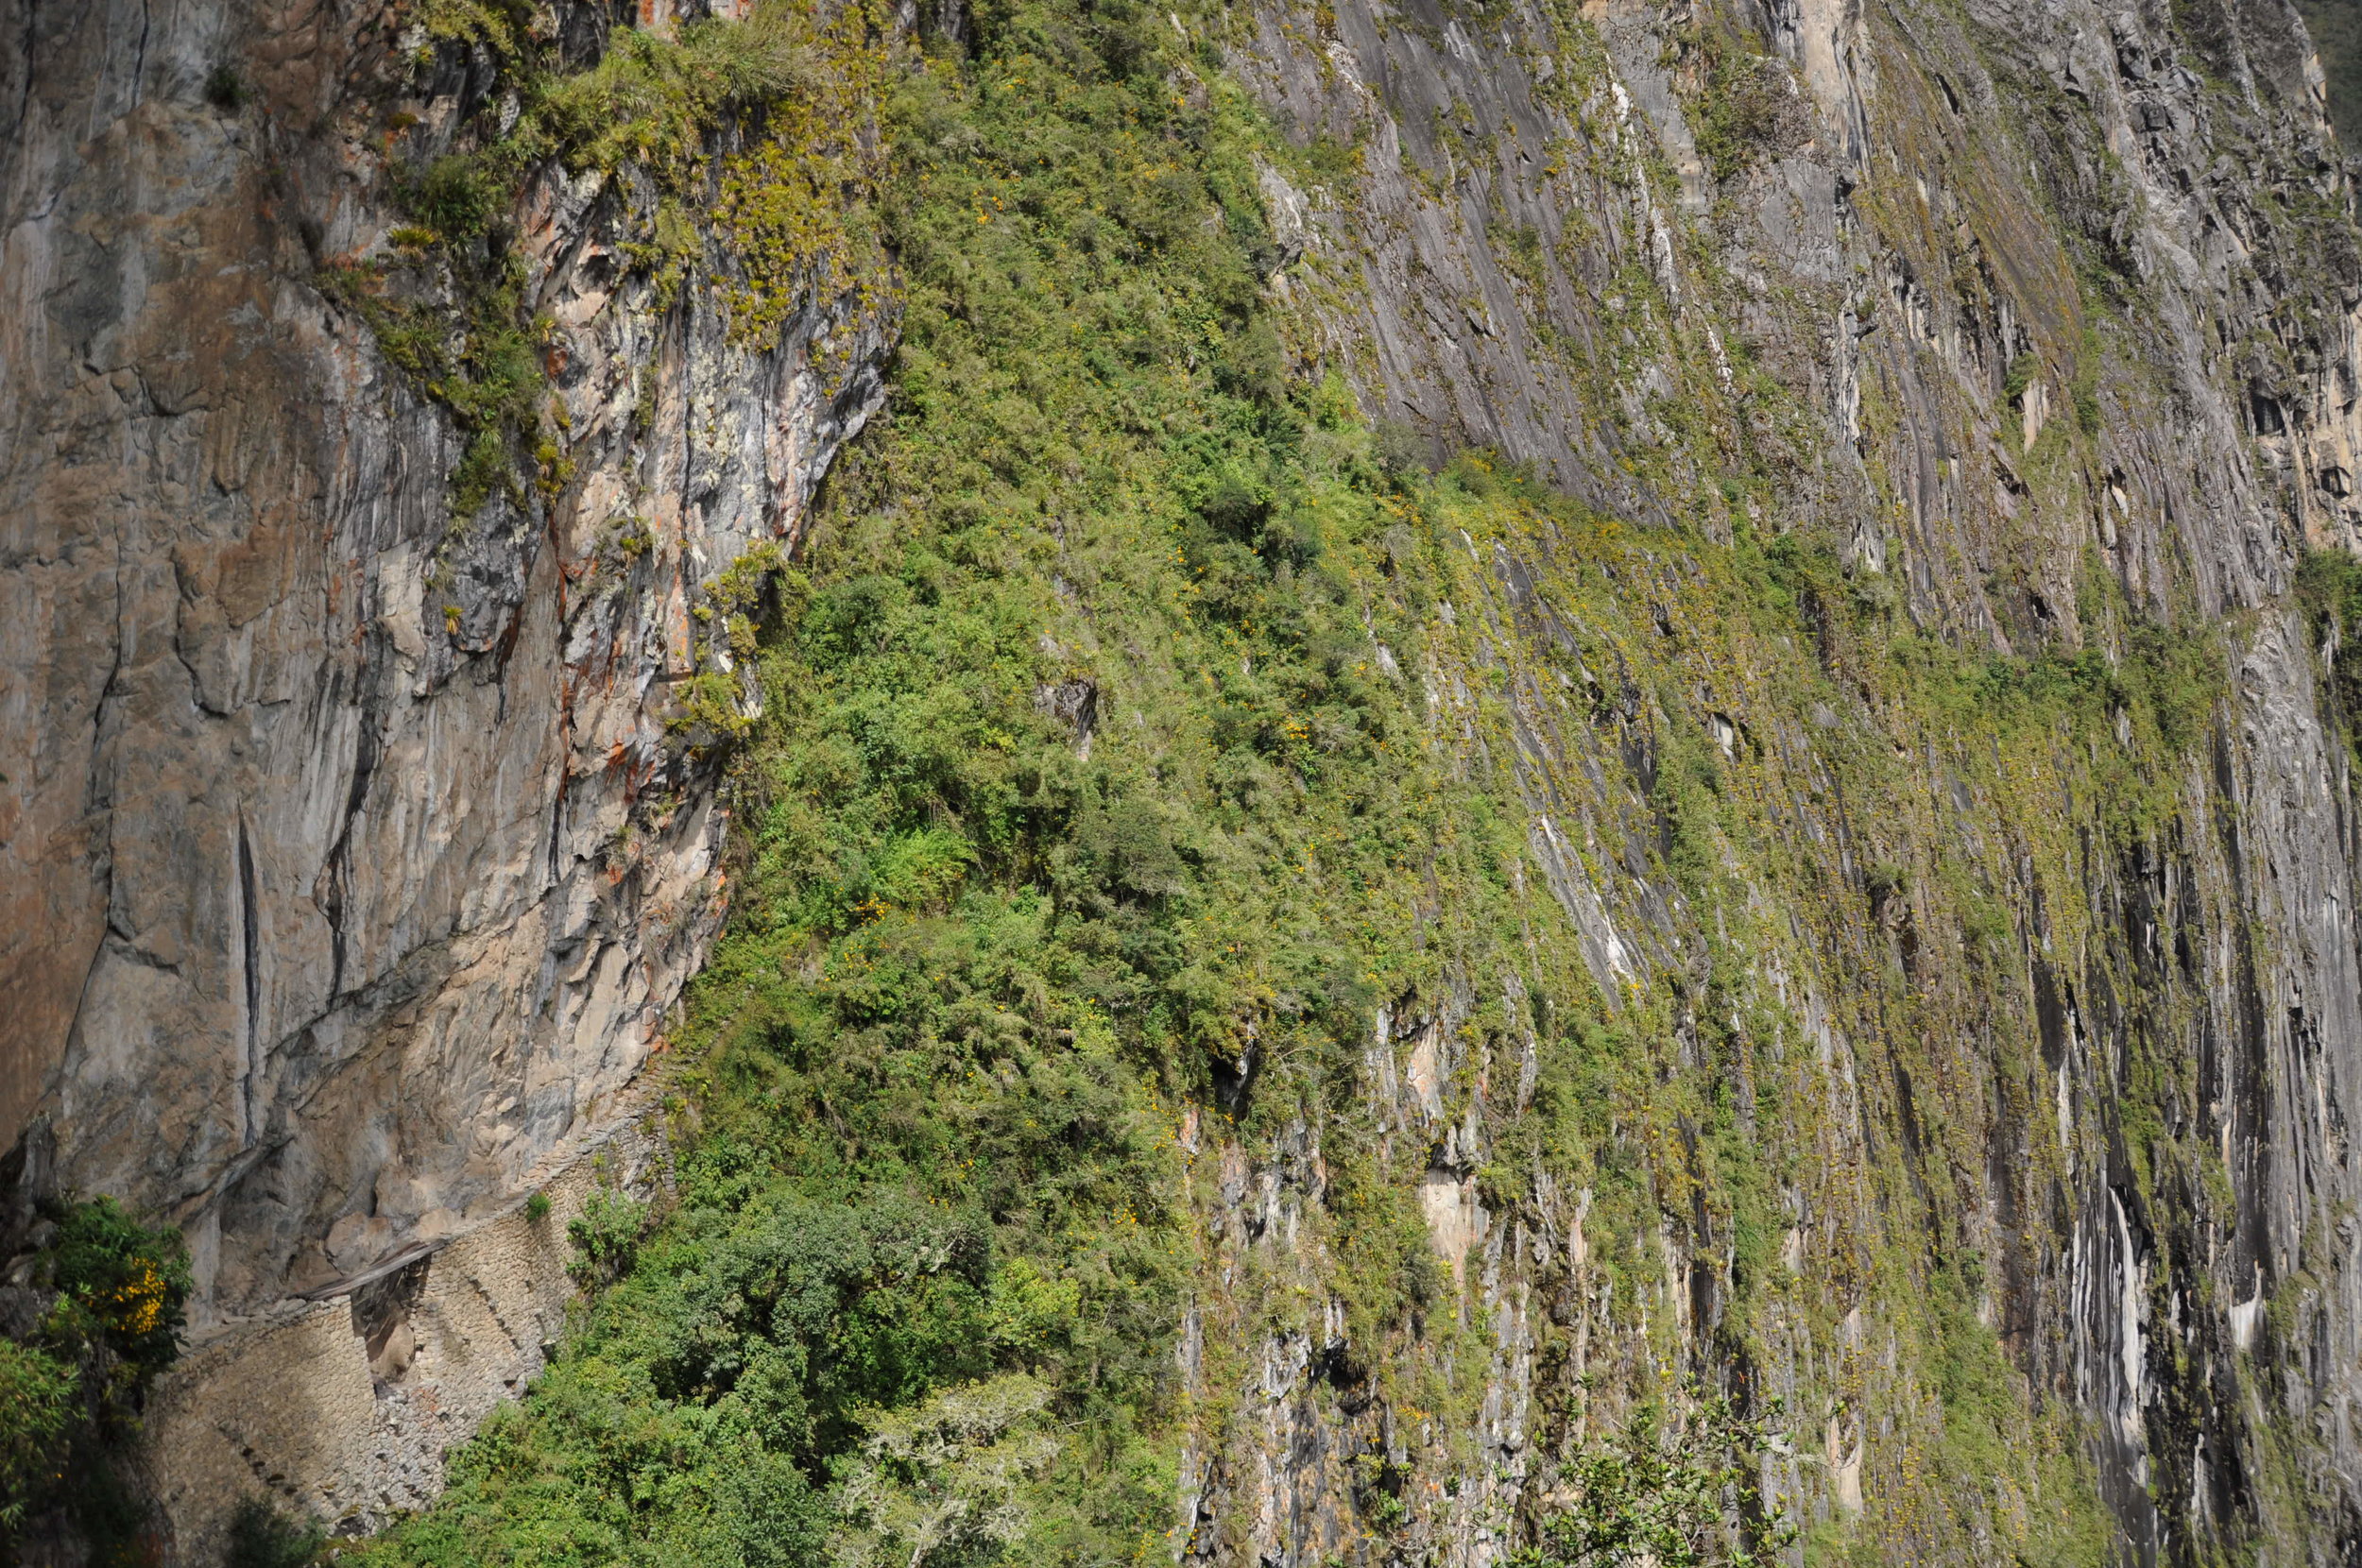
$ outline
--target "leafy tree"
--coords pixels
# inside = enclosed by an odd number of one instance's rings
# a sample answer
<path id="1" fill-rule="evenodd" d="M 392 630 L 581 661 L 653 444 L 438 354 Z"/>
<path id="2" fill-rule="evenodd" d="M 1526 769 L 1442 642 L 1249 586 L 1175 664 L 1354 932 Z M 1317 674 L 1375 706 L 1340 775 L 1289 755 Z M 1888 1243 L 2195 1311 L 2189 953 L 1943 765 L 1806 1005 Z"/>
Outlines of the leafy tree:
<path id="1" fill-rule="evenodd" d="M 31 1333 L 20 1340 L 0 1339 L 0 1544 L 43 1511 L 61 1507 L 102 1560 L 140 1528 L 142 1511 L 120 1479 L 115 1459 L 137 1436 L 145 1390 L 179 1353 L 191 1281 L 185 1249 L 177 1230 L 144 1225 L 108 1197 L 52 1209 L 55 1229 L 34 1258 L 27 1279 L 44 1309 Z"/>
<path id="2" fill-rule="evenodd" d="M 119 1400 L 132 1399 L 177 1356 L 184 1322 L 184 1303 L 192 1284 L 185 1249 L 177 1230 L 145 1227 L 107 1196 L 70 1207 L 60 1222 L 53 1254 L 53 1283 L 63 1298 L 48 1332 L 108 1363 L 107 1395 Z"/>
<path id="3" fill-rule="evenodd" d="M 568 1223 L 568 1234 L 575 1253 L 567 1266 L 569 1273 L 581 1287 L 593 1287 L 610 1283 L 629 1268 L 649 1218 L 646 1205 L 618 1191 L 603 1187 L 590 1194 L 581 1213 Z"/>

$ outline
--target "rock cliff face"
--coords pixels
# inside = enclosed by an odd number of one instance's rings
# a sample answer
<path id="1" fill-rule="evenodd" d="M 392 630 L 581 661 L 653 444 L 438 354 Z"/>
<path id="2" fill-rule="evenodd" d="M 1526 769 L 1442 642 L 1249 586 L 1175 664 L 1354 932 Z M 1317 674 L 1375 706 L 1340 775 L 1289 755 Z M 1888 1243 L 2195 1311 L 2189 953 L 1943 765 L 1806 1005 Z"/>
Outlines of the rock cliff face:
<path id="1" fill-rule="evenodd" d="M 196 1338 L 414 1254 L 516 1204 L 528 1174 L 605 1128 L 717 925 L 722 814 L 680 688 L 730 666 L 708 591 L 754 545 L 788 545 L 832 454 L 878 403 L 886 323 L 848 299 L 806 305 L 762 343 L 733 341 L 709 289 L 671 297 L 615 250 L 642 196 L 627 182 L 544 171 L 509 215 L 543 366 L 564 482 L 501 486 L 471 515 L 454 517 L 452 476 L 468 440 L 448 408 L 387 361 L 364 314 L 322 287 L 394 251 L 393 172 L 424 165 L 500 113 L 483 45 L 437 39 L 402 6 L 18 4 L 1 16 L 0 493 L 6 496 L 0 816 L 0 1130 L 51 1118 L 69 1188 L 113 1193 L 183 1227 L 197 1264 Z M 597 56 L 610 9 L 584 4 L 543 18 L 579 60 Z"/>
<path id="2" fill-rule="evenodd" d="M 2341 1560 L 2361 1532 L 2362 1185 L 2347 1127 L 2362 1080 L 2362 870 L 2346 735 L 2295 580 L 2305 549 L 2353 550 L 2362 522 L 2362 256 L 2305 32 L 2286 0 L 2131 4 L 1347 0 L 1174 17 L 1330 176 L 1264 170 L 1275 302 L 1302 366 L 1335 365 L 1408 447 L 1485 447 L 1635 527 L 1680 520 L 1724 547 L 1792 534 L 1844 541 L 1828 572 L 1793 588 L 1818 645 L 1718 617 L 1720 569 L 1636 545 L 1606 565 L 1559 537 L 1464 542 L 1419 670 L 1434 737 L 1523 811 L 1528 875 L 1580 941 L 1375 1020 L 1360 1104 L 1258 1142 L 1193 1114 L 1182 1129 L 1209 1269 L 1181 1329 L 1183 1559 L 1306 1565 L 1378 1549 L 1397 1560 L 1492 1563 L 1554 1491 L 1557 1459 L 1617 1412 L 1602 1394 L 1712 1357 L 1789 1402 L 1793 1437 L 1766 1479 L 1829 1548 L 1949 1563 L 2031 1559 L 2078 1493 L 2032 1458 L 1962 1484 L 1969 1418 L 1930 1279 L 2008 1354 L 1994 1442 L 2088 1461 L 2109 1532 L 2132 1561 Z M 378 9 L 101 5 L 61 11 L 17 0 L 0 63 L 0 422 L 7 503 L 0 807 L 0 1133 L 50 1116 L 68 1180 L 180 1222 L 199 1260 L 198 1359 L 163 1411 L 208 1457 L 163 1488 L 191 1520 L 239 1464 L 309 1509 L 367 1524 L 432 1494 L 437 1447 L 536 1367 L 565 1285 L 517 1200 L 608 1132 L 720 915 L 715 786 L 675 689 L 729 660 L 696 611 L 733 561 L 796 530 L 830 459 L 879 402 L 891 323 L 854 298 L 804 302 L 773 341 L 738 344 L 713 302 L 618 259 L 632 181 L 537 173 L 513 216 L 562 443 L 544 478 L 450 516 L 466 435 L 322 277 L 392 249 L 391 162 L 423 162 L 477 123 L 493 73 Z M 1769 1161 L 1746 1200 L 1678 1098 L 1617 1113 L 1658 1140 L 1660 1226 L 1634 1232 L 1526 1139 L 1551 963 L 1635 1018 L 1664 1001 L 1664 1082 L 1701 1078 Z M 1448 1334 L 1348 1346 L 1325 1209 L 1336 1138 L 1406 1177 L 1461 1304 Z M 1862 616 L 1973 657 L 2045 659 L 2127 692 L 2101 731 L 2013 729 L 1847 640 Z M 1693 722 L 1728 814 L 1718 856 L 1744 895 L 1708 907 L 1674 878 L 1673 734 Z M 603 46 L 603 7 L 549 14 L 578 61 Z M 243 1354 L 317 1403 L 239 1392 Z"/>
<path id="3" fill-rule="evenodd" d="M 1410 1476 L 1410 1559 L 1493 1561 L 1600 1405 L 1579 1379 L 1675 1366 L 1708 1344 L 1791 1403 L 1797 1447 L 1768 1473 L 1806 1522 L 1840 1526 L 1873 1498 L 1881 1551 L 1927 1561 L 2005 1560 L 2058 1499 L 1931 1484 L 1921 1466 L 1964 1421 L 1911 1322 L 1921 1270 L 1980 1259 L 1973 1314 L 2000 1335 L 2032 1404 L 2083 1414 L 2116 1549 L 2136 1562 L 2205 1560 L 2260 1537 L 2293 1560 L 2337 1561 L 2362 1525 L 2353 1426 L 2362 1289 L 2348 1118 L 2362 1067 L 2350 758 L 2291 588 L 2302 552 L 2354 544 L 2357 255 L 2317 66 L 2288 6 L 1863 5 L 1379 7 L 1340 4 L 1258 9 L 1224 54 L 1300 143 L 1354 149 L 1355 168 L 1323 190 L 1265 181 L 1304 344 L 1354 372 L 1366 407 L 1444 446 L 1485 445 L 1632 520 L 1701 520 L 1709 532 L 1814 526 L 1845 539 L 1845 578 L 1911 626 L 1973 650 L 2124 660 L 2132 613 L 2223 626 L 2224 694 L 2173 786 L 2168 824 L 2131 842 L 2065 758 L 2028 769 L 1960 717 L 1926 713 L 1827 636 L 1808 653 L 1847 701 L 1781 712 L 1796 653 L 1684 622 L 1712 592 L 1673 559 L 1617 580 L 1675 651 L 1652 657 L 1749 783 L 1752 844 L 1722 844 L 1763 923 L 1737 935 L 1684 898 L 1646 843 L 1669 829 L 1656 777 L 1666 713 L 1583 601 L 1549 542 L 1469 553 L 1457 655 L 1428 672 L 1429 692 L 1532 815 L 1532 849 L 1609 997 L 1670 984 L 1682 1068 L 1733 1073 L 1749 1134 L 1798 1151 L 1781 1188 L 1787 1303 L 1737 1330 L 1720 1320 L 1743 1242 L 1684 1120 L 1698 1206 L 1620 1259 L 1585 1241 L 1588 1188 L 1488 1205 L 1478 1173 L 1514 1148 L 1534 1076 L 1517 975 L 1473 976 L 1457 1009 L 1377 1023 L 1361 1128 L 1433 1150 L 1419 1193 L 1438 1249 L 1465 1278 L 1486 1370 L 1469 1431 L 1415 1423 L 1339 1372 L 1334 1325 L 1252 1326 L 1273 1279 L 1317 1297 L 1338 1264 L 1316 1225 L 1326 1180 L 1317 1133 L 1201 1156 L 1201 1209 L 1228 1282 L 1191 1310 L 1182 1354 L 1192 1387 L 1230 1415 L 1184 1458 L 1192 1559 L 1312 1563 L 1364 1538 L 1372 1475 Z M 2008 955 L 1988 967 L 1940 864 L 1958 858 L 1994 912 Z M 1780 470 L 1778 500 L 1696 501 L 1736 451 Z M 1889 781 L 1872 805 L 1838 758 L 1868 747 Z M 1699 1043 L 1723 1008 L 1736 1062 Z M 2114 603 L 2077 590 L 2095 571 L 2122 586 Z M 1465 1022 L 1492 993 L 1503 998 L 1490 1033 Z"/>

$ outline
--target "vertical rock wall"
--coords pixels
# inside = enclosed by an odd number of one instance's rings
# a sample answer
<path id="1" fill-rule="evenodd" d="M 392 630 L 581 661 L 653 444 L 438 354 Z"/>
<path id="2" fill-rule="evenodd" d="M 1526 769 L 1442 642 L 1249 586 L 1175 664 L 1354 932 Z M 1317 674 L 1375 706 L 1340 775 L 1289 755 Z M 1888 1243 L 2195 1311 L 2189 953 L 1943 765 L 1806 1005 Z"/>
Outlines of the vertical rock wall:
<path id="1" fill-rule="evenodd" d="M 368 322 L 323 292 L 324 277 L 389 253 L 394 171 L 422 166 L 500 106 L 483 49 L 433 37 L 409 7 L 184 1 L 59 7 L 21 0 L 0 17 L 0 1141 L 50 1117 L 69 1189 L 112 1193 L 186 1231 L 196 1261 L 195 1343 L 231 1339 L 514 1210 L 525 1185 L 603 1133 L 720 919 L 722 810 L 678 692 L 696 674 L 730 670 L 707 591 L 751 546 L 792 543 L 830 457 L 878 403 L 888 321 L 849 299 L 808 301 L 766 342 L 736 343 L 709 290 L 665 294 L 620 250 L 652 196 L 628 181 L 541 171 L 511 214 L 569 481 L 499 492 L 471 517 L 452 516 L 450 478 L 465 441 L 448 411 L 385 360 Z M 563 4 L 538 16 L 580 66 L 602 48 L 612 7 Z"/>

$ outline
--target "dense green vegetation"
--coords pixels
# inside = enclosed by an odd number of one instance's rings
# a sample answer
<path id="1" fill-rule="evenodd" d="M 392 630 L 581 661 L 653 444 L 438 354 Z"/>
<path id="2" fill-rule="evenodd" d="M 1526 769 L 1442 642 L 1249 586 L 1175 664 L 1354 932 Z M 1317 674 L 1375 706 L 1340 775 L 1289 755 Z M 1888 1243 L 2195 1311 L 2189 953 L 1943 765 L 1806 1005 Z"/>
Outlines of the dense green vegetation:
<path id="1" fill-rule="evenodd" d="M 1276 295 L 1258 162 L 1309 187 L 1344 177 L 1354 153 L 1277 136 L 1173 14 L 1127 0 L 977 0 L 968 37 L 906 59 L 878 9 L 774 0 L 745 22 L 618 34 L 598 66 L 565 77 L 506 0 L 428 0 L 427 37 L 482 47 L 519 90 L 514 122 L 399 173 L 401 259 L 325 279 L 469 438 L 452 486 L 454 517 L 567 484 L 511 223 L 525 181 L 549 164 L 646 176 L 627 259 L 664 290 L 712 289 L 743 340 L 761 340 L 807 292 L 897 291 L 903 315 L 891 408 L 842 459 L 799 557 L 749 556 L 702 605 L 761 673 L 759 723 L 715 672 L 692 687 L 677 743 L 728 758 L 737 816 L 731 926 L 693 996 L 672 1086 L 676 1166 L 654 1199 L 603 1191 L 569 1227 L 583 1303 L 546 1376 L 453 1457 L 443 1501 L 345 1556 L 385 1565 L 1139 1563 L 1172 1552 L 1184 1433 L 1203 1457 L 1246 1426 L 1252 1355 L 1318 1321 L 1361 1560 L 1388 1557 L 1478 1467 L 1494 1306 L 1429 1196 L 1556 1249 L 1530 1270 L 1534 1458 L 1566 1483 L 1511 1527 L 1527 1564 L 1760 1563 L 1789 1546 L 1801 1461 L 1855 1466 L 1853 1499 L 1814 1522 L 1810 1560 L 1948 1560 L 1997 1542 L 2027 1563 L 2097 1564 L 2109 1548 L 2072 1407 L 2030 1386 L 1992 1328 L 2007 1251 L 2042 1223 L 1994 1217 L 1994 1164 L 2062 1172 L 2076 1133 L 2033 1019 L 2053 954 L 2130 972 L 2112 1140 L 2137 1192 L 2227 1189 L 2215 1150 L 2153 1111 L 2192 1098 L 2163 961 L 2141 971 L 2091 891 L 2182 833 L 2224 687 L 2224 634 L 2163 624 L 2094 558 L 2028 656 L 1989 654 L 1907 609 L 1893 579 L 1840 548 L 1855 520 L 1816 517 L 1772 435 L 1807 426 L 1743 357 L 1733 375 L 1633 255 L 1609 271 L 1617 345 L 1584 369 L 1601 401 L 1645 359 L 1686 366 L 1659 442 L 1617 459 L 1669 500 L 1662 529 L 1602 515 L 1477 452 L 1429 472 L 1418 438 L 1375 432 Z M 105 1464 L 172 1348 L 186 1271 L 169 1243 L 99 1203 L 66 1215 L 48 1262 L 58 1304 L 37 1339 L 0 1347 L 0 1529 L 87 1474 L 86 1532 L 119 1545 Z M 1685 38 L 1701 154 L 1720 179 L 1744 177 L 1795 130 L 1792 82 L 1752 33 L 1709 17 Z M 2103 409 L 2096 337 L 2061 419 L 2030 442 L 2026 505 L 2084 518 Z M 1226 1147 L 1319 1168 L 1300 1238 L 1250 1254 L 1211 1167 Z M 2362 577 L 2343 556 L 2308 562 L 2302 587 L 2341 708 L 2362 713 Z M 232 1562 L 283 1567 L 317 1555 L 317 1538 L 252 1505 L 236 1521 Z M 1380 1053 L 1417 1037 L 1429 1081 L 1380 1106 Z M 1503 247 L 1538 276 L 1540 231 L 1502 227 Z M 1187 1307 L 1206 1330 L 1194 1376 L 1175 1345 Z M 2001 379 L 2006 401 L 2045 373 L 2028 352 Z M 1600 186 L 1668 178 L 1636 155 Z M 1583 64 L 1549 89 L 1580 104 Z"/>
<path id="2" fill-rule="evenodd" d="M 1512 1557 L 1515 1568 L 1769 1568 L 1796 1539 L 1797 1529 L 1765 1503 L 1760 1479 L 1780 1411 L 1776 1406 L 1753 1420 L 1739 1415 L 1718 1394 L 1694 1387 L 1684 1390 L 1683 1407 L 1669 1426 L 1664 1407 L 1654 1400 L 1641 1403 L 1621 1433 L 1584 1451 L 1566 1472 L 1575 1497 L 1571 1507 L 1546 1519 L 1535 1543 Z"/>
<path id="3" fill-rule="evenodd" d="M 45 1305 L 32 1333 L 21 1338 L 0 1338 L 0 1552 L 7 1552 L 17 1533 L 47 1513 L 67 1518 L 100 1563 L 130 1561 L 145 1519 L 121 1464 L 139 1430 L 140 1405 L 151 1382 L 177 1355 L 191 1276 L 178 1232 L 144 1226 L 107 1198 L 66 1205 L 39 1222 L 48 1227 L 23 1285 Z"/>

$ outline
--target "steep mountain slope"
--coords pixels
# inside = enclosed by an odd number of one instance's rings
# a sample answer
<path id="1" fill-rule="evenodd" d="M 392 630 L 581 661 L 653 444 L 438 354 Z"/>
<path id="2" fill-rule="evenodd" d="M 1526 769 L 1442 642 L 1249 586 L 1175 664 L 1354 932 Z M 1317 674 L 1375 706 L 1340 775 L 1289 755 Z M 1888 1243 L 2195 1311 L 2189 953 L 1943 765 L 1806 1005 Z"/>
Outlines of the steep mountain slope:
<path id="1" fill-rule="evenodd" d="M 2350 1503 L 2338 1480 L 2346 1313 L 2334 1041 L 2353 1038 L 2339 740 L 2323 728 L 2293 570 L 2305 535 L 2338 542 L 2350 251 L 2292 32 L 2277 94 L 2236 27 L 2201 38 L 2250 96 L 2172 70 L 2173 35 L 2073 18 L 1807 17 L 1758 32 L 1729 17 L 1392 14 L 1202 17 L 1150 78 L 1207 119 L 1166 131 L 1207 168 L 1194 201 L 1268 282 L 1198 365 L 1135 342 L 1159 249 L 1181 245 L 1190 281 L 1221 274 L 1124 189 L 1095 191 L 1037 105 L 1109 74 L 1106 19 L 978 15 L 970 117 L 927 110 L 900 189 L 971 165 L 899 232 L 913 284 L 901 408 L 834 501 L 776 657 L 813 704 L 755 786 L 784 793 L 751 881 L 706 1014 L 763 1098 L 717 1086 L 709 1104 L 830 1108 L 774 1157 L 791 1190 L 843 1199 L 848 1145 L 878 1197 L 908 1186 L 990 1221 L 1002 1259 L 973 1276 L 984 1298 L 1055 1267 L 1087 1322 L 1133 1302 L 1022 1198 L 1055 1171 L 1121 1172 L 1115 1154 L 971 1146 L 973 1121 L 1025 1117 L 1098 1007 L 1143 1093 L 1176 1098 L 1186 1203 L 1152 1212 L 1132 1180 L 1100 1201 L 1189 1251 L 1174 1385 L 1121 1396 L 1178 1444 L 1185 1556 L 1488 1558 L 1553 1508 L 1554 1465 L 1681 1372 L 1787 1411 L 1764 1480 L 1827 1552 L 1931 1559 L 2205 1558 L 2258 1537 L 2335 1549 Z M 2203 115 L 2304 171 L 2263 212 L 2181 190 Z M 611 1300 L 590 1366 L 718 1289 L 693 1247 Z M 1109 1395 L 1064 1346 L 1017 1342 L 926 1380 L 1041 1377 L 1077 1418 Z M 2213 229 L 2277 257 L 2270 293 L 2174 254 Z M 539 1519 L 499 1465 L 473 1473 L 453 1519 Z M 571 1404 L 520 1429 L 544 1465 L 604 1447 Z M 795 1454 L 861 1496 L 863 1416 Z M 762 1413 L 726 1369 L 643 1406 Z M 1407 455 L 1468 444 L 1532 464 L 1543 489 L 1473 458 L 1429 482 Z M 1130 421 L 1164 438 L 1162 476 L 1110 490 Z M 1288 344 L 1298 391 L 1279 400 L 1241 365 L 1267 328 Z M 1091 286 L 1114 222 L 1134 296 L 1120 312 Z M 1391 427 L 1377 446 L 1317 380 L 1326 363 Z M 2191 338 L 2206 323 L 2248 356 L 2227 388 Z M 1221 64 L 1278 119 L 1226 122 Z M 1077 787 L 1053 713 L 1088 715 Z M 1015 824 L 990 789 L 1024 734 Z M 1028 902 L 1050 926 L 971 946 Z M 1065 1488 L 1132 1451 L 1070 1452 Z M 846 1353 L 773 1323 L 815 1369 Z M 1147 807 L 1144 821 L 1103 825 L 1094 796 Z M 2016 127 L 1973 106 L 2033 101 L 2043 115 Z M 687 1215 L 742 1201 L 688 1180 Z M 1068 384 L 1060 332 L 1097 341 Z M 620 1513 L 621 1539 L 680 1515 Z M 993 95 L 1037 91 L 1013 128 Z M 1064 1517 L 1046 1480 L 1031 1527 Z"/>
<path id="2" fill-rule="evenodd" d="M 587 1306 L 532 1393 L 453 1457 L 444 1499 L 363 1551 L 397 1562 L 844 1560 L 1559 1561 L 1618 1502 L 1732 1559 L 1793 1547 L 1814 1561 L 2339 1561 L 2362 1526 L 2350 1409 L 2362 1322 L 2347 1099 L 2362 1066 L 2351 793 L 2358 249 L 2304 32 L 2288 5 L 1557 4 L 1175 9 L 1003 0 L 963 9 L 703 24 L 659 47 L 567 10 L 533 16 L 459 8 L 351 79 L 462 73 L 402 127 L 476 161 L 387 192 L 366 279 L 331 244 L 297 298 L 446 432 L 418 505 L 462 486 L 462 554 L 513 541 L 516 625 L 566 609 L 565 562 L 620 554 L 625 623 L 672 589 L 709 611 L 687 724 L 652 727 L 682 877 L 702 878 L 710 758 L 736 733 L 730 924 L 690 996 L 661 1152 L 560 1185 Z M 275 1428 L 230 1406 L 242 1352 L 165 1395 L 175 1432 L 241 1431 L 257 1489 L 325 1522 L 373 1527 L 429 1494 L 471 1287 L 500 1319 L 503 1268 L 556 1269 L 551 1220 L 511 1213 L 385 1289 L 286 1261 L 368 1236 L 367 1276 L 436 1243 L 388 1191 L 441 1168 L 397 1141 L 371 1168 L 246 1210 L 197 1204 L 254 1304 L 309 1286 L 308 1342 L 355 1360 L 368 1395 Z M 176 1144 L 127 1167 L 80 1108 L 137 1104 L 95 1079 L 189 1065 L 81 1005 L 50 1091 L 70 1178 L 149 1206 L 220 1185 Z M 550 405 L 446 396 L 409 310 L 443 310 L 472 366 L 539 301 L 599 254 L 602 308 L 551 309 Z M 771 445 L 738 494 L 796 558 L 692 556 L 689 453 Z M 573 1110 L 481 1183 L 487 1219 L 635 1060 L 551 1014 Z M 285 1150 L 337 1150 L 402 1097 L 350 1067 L 280 1108 Z M 450 1033 L 433 1115 L 472 1129 L 515 1031 Z M 192 1561 L 230 1499 L 172 1485 L 177 1445 L 151 1453 Z M 804 517 L 836 439 L 861 422 L 892 324 L 889 396 Z M 461 448 L 489 429 L 525 468 L 476 493 Z M 599 555 L 595 528 L 644 493 L 650 544 Z M 814 128 L 794 110 L 822 79 L 869 91 Z M 501 1379 L 540 1365 L 539 1338 L 502 1321 Z M 413 891 L 443 861 L 388 851 L 375 868 Z M 80 471 L 20 442 L 26 485 Z M 617 906 L 617 942 L 673 941 Z M 678 980 L 631 995 L 643 1028 Z M 128 917 L 104 948 L 155 952 Z M 504 707 L 471 743 L 523 734 Z"/>

